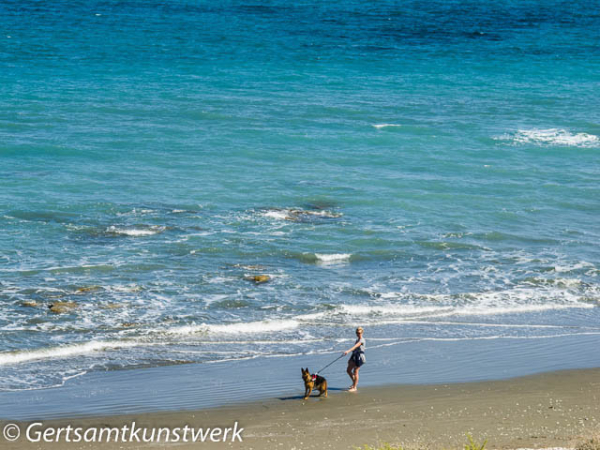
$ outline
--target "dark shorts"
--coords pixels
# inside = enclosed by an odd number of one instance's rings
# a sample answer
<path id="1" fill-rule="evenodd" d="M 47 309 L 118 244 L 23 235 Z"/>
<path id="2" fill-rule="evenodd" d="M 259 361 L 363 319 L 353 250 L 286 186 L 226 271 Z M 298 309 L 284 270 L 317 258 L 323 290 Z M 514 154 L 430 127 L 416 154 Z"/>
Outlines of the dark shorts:
<path id="1" fill-rule="evenodd" d="M 363 353 L 355 353 L 354 355 L 353 353 L 350 359 L 352 361 L 353 361 L 356 367 L 361 367 L 366 361 L 365 354 Z"/>

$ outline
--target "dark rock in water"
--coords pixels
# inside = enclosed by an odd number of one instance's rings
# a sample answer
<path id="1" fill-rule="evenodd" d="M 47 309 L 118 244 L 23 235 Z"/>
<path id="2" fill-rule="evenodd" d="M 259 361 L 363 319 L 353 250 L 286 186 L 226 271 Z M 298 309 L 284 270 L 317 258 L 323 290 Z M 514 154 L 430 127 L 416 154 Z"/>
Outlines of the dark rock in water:
<path id="1" fill-rule="evenodd" d="M 40 306 L 36 301 L 23 301 L 21 304 L 21 306 L 27 307 L 31 307 L 34 308 Z"/>
<path id="2" fill-rule="evenodd" d="M 271 279 L 272 278 L 268 275 L 256 275 L 246 278 L 248 279 L 256 284 L 262 284 L 270 281 Z"/>
<path id="3" fill-rule="evenodd" d="M 94 285 L 94 286 L 81 287 L 77 289 L 75 293 L 78 294 L 85 294 L 90 292 L 94 292 L 99 290 L 102 289 L 101 286 Z"/>
<path id="4" fill-rule="evenodd" d="M 134 327 L 137 325 L 135 323 L 129 322 L 125 322 L 121 324 L 122 329 L 123 328 L 127 328 Z"/>
<path id="5" fill-rule="evenodd" d="M 330 209 L 338 207 L 338 204 L 331 200 L 325 199 L 313 199 L 313 200 L 304 205 L 307 209 L 318 210 L 323 210 Z"/>
<path id="6" fill-rule="evenodd" d="M 49 308 L 51 312 L 59 314 L 62 313 L 67 313 L 74 309 L 78 306 L 75 302 L 56 302 L 54 303 L 49 305 Z"/>

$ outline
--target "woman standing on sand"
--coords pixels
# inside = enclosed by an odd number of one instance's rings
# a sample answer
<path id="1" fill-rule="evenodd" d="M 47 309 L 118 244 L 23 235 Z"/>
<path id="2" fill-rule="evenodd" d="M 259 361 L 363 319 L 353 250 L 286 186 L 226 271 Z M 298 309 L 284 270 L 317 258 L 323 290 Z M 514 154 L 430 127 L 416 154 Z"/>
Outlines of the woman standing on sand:
<path id="1" fill-rule="evenodd" d="M 353 392 L 357 391 L 357 386 L 359 378 L 359 370 L 366 360 L 364 351 L 365 349 L 365 340 L 363 337 L 363 328 L 359 326 L 356 330 L 357 340 L 353 346 L 342 354 L 346 355 L 352 351 L 352 356 L 348 361 L 347 372 L 353 382 L 348 391 Z"/>

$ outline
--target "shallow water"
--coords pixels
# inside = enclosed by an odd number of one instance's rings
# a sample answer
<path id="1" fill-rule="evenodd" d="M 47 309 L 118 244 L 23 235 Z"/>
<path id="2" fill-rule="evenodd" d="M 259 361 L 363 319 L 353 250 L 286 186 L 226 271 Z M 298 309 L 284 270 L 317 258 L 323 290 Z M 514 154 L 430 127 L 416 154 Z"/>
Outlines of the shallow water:
<path id="1" fill-rule="evenodd" d="M 126 369 L 294 355 L 328 355 L 349 347 L 355 325 L 365 326 L 368 348 L 398 348 L 419 341 L 434 353 L 442 341 L 461 342 L 447 355 L 467 353 L 473 342 L 487 338 L 505 343 L 533 338 L 586 337 L 600 335 L 599 317 L 600 95 L 597 85 L 600 17 L 596 2 L 416 2 L 252 3 L 240 1 L 212 3 L 177 0 L 166 2 L 72 1 L 69 8 L 31 1 L 7 1 L 0 6 L 0 230 L 0 391 L 18 391 L 61 386 L 83 375 Z M 49 304 L 74 301 L 78 306 L 58 315 L 48 311 Z M 580 365 L 582 360 L 565 358 L 574 348 L 557 346 L 554 357 Z M 513 373 L 527 373 L 538 365 L 520 360 Z M 258 274 L 271 278 L 261 285 L 250 280 Z"/>

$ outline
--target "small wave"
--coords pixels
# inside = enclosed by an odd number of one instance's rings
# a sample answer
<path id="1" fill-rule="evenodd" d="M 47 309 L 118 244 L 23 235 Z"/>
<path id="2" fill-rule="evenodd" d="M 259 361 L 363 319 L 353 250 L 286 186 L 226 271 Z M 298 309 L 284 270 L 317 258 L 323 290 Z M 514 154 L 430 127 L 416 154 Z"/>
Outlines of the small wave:
<path id="1" fill-rule="evenodd" d="M 379 130 L 381 129 L 390 128 L 395 128 L 402 127 L 402 125 L 398 124 L 385 123 L 383 124 L 374 124 L 371 126 Z"/>
<path id="2" fill-rule="evenodd" d="M 317 261 L 323 264 L 331 264 L 345 262 L 349 261 L 352 255 L 350 254 L 323 254 L 315 253 L 315 258 L 316 256 Z"/>
<path id="3" fill-rule="evenodd" d="M 573 133 L 563 129 L 551 128 L 553 129 L 542 129 L 520 130 L 511 134 L 507 134 L 494 138 L 496 140 L 509 140 L 516 144 L 530 144 L 575 147 L 594 147 L 600 145 L 600 139 L 598 136 L 586 133 Z"/>
<path id="4" fill-rule="evenodd" d="M 155 235 L 164 232 L 167 228 L 163 226 L 137 227 L 125 227 L 109 226 L 106 231 L 110 234 L 133 237 L 141 237 Z"/>
<path id="5" fill-rule="evenodd" d="M 590 309 L 596 307 L 592 304 L 574 302 L 570 303 L 530 304 L 515 304 L 495 305 L 486 303 L 458 306 L 439 306 L 423 307 L 411 305 L 342 305 L 337 311 L 354 316 L 359 316 L 366 321 L 374 320 L 378 324 L 383 323 L 378 319 L 382 316 L 389 317 L 397 317 L 401 322 L 413 318 L 426 318 L 456 316 L 489 316 L 509 314 L 532 313 L 556 310 L 577 309 Z M 397 323 L 393 319 L 384 323 Z"/>
<path id="6" fill-rule="evenodd" d="M 353 258 L 353 254 L 331 254 L 313 253 L 305 252 L 303 253 L 292 253 L 289 255 L 293 257 L 304 263 L 320 265 L 324 266 L 329 265 L 346 264 Z"/>

